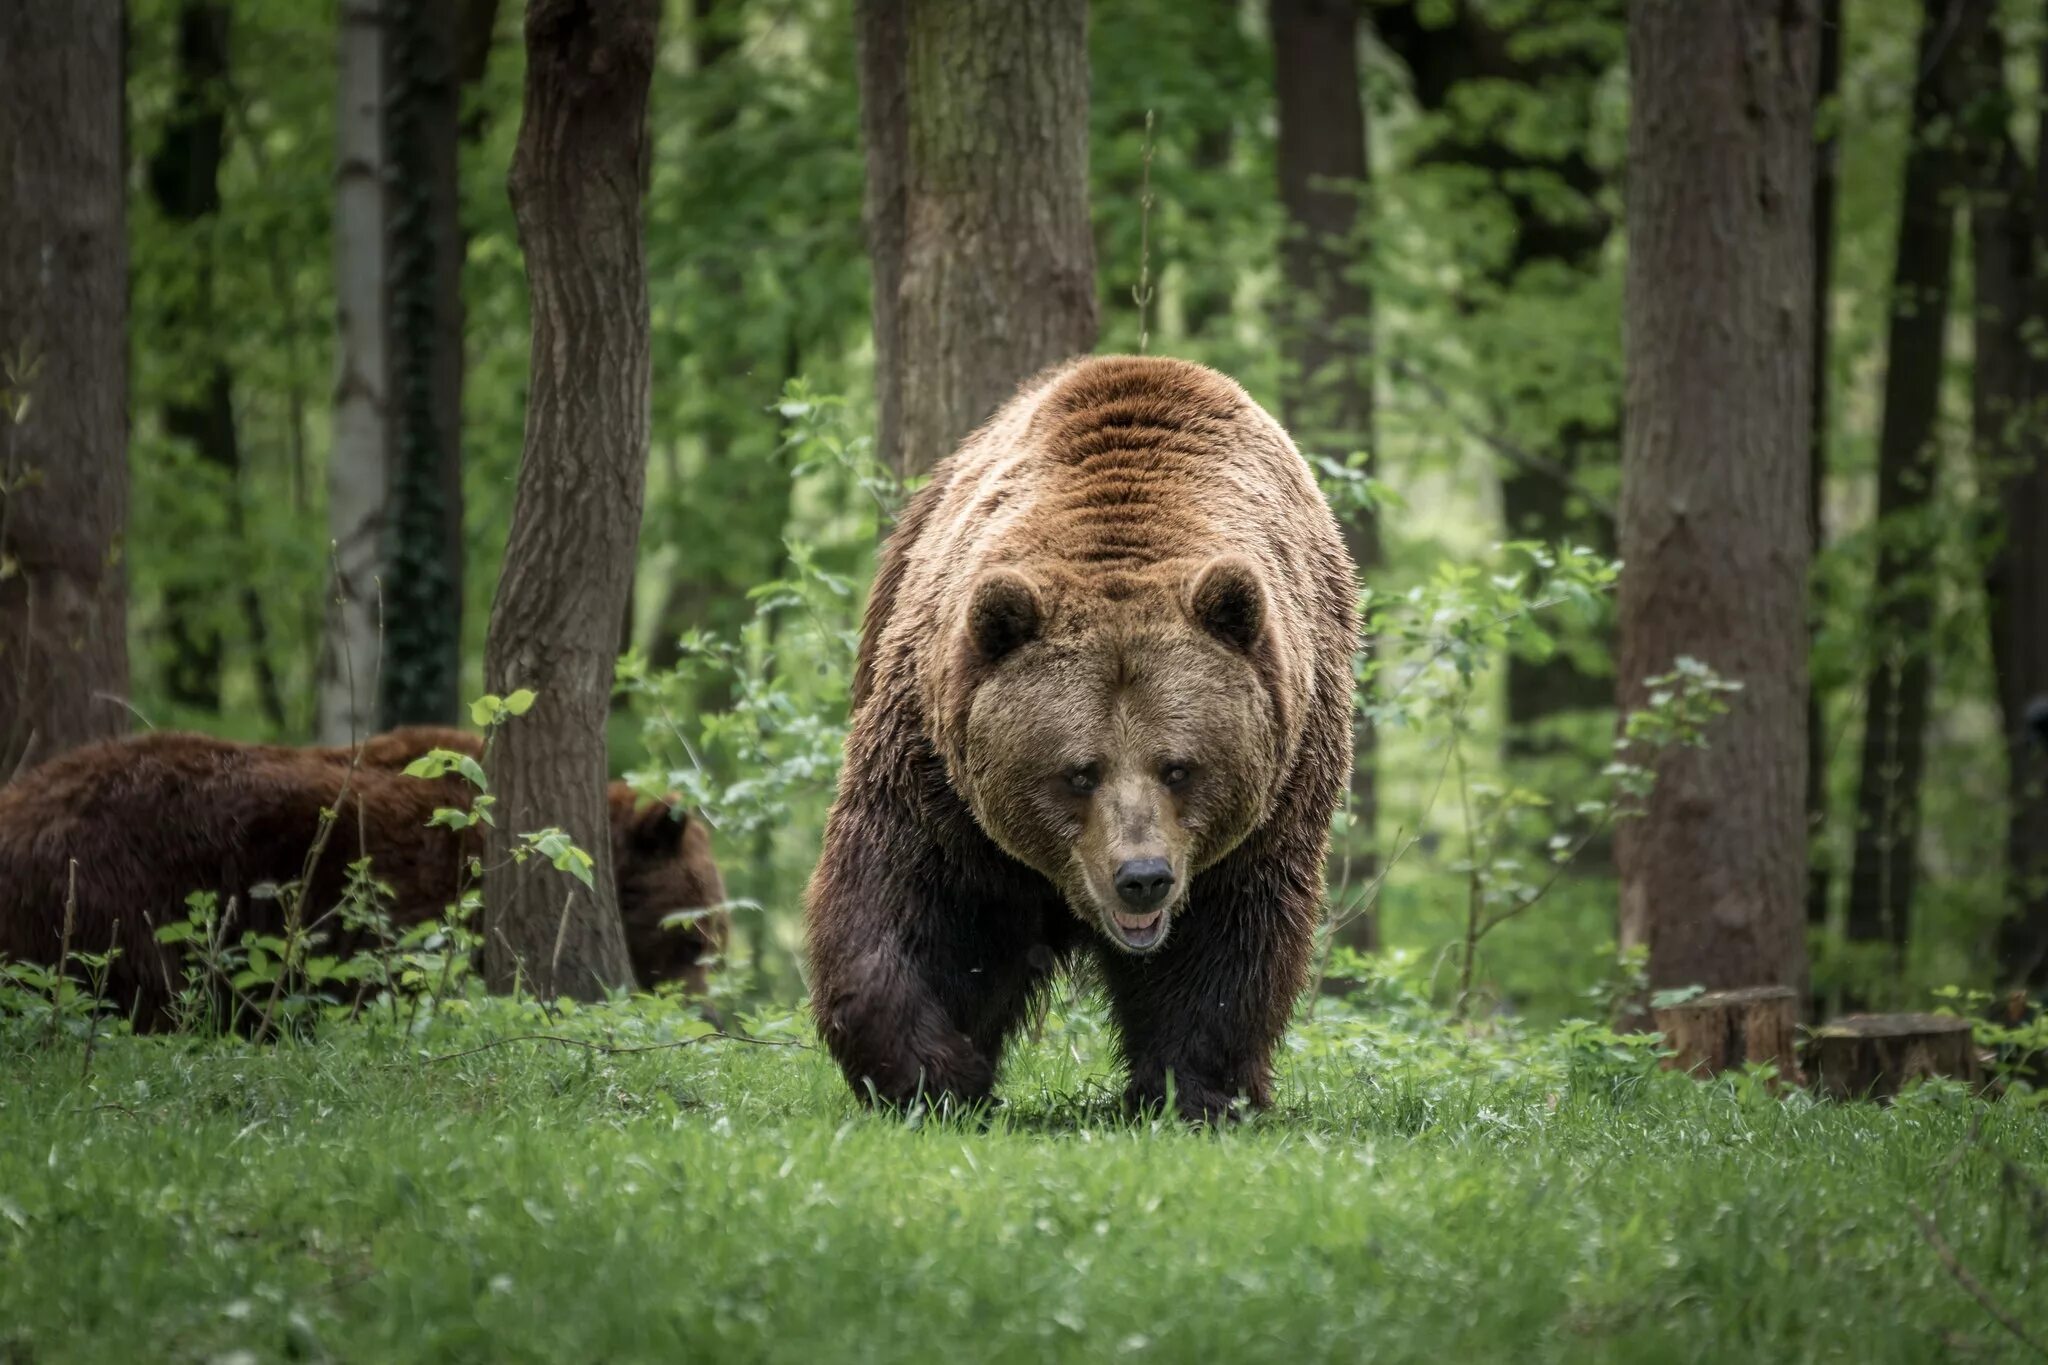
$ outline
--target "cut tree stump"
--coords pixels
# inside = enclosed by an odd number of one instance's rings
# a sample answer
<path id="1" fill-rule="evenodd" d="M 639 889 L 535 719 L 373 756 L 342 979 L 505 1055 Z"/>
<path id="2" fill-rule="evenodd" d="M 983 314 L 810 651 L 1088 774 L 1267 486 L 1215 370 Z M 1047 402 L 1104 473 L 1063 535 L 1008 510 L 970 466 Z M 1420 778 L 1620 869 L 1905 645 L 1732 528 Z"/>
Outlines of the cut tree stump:
<path id="1" fill-rule="evenodd" d="M 1892 1098 L 1911 1080 L 1940 1076 L 1956 1078 L 1974 1085 L 1980 1081 L 1980 1069 L 1970 1021 L 1958 1017 L 1920 1013 L 1850 1015 L 1835 1020 L 1812 1033 L 1805 1057 L 1817 1091 L 1833 1099 Z"/>
<path id="2" fill-rule="evenodd" d="M 1752 1063 L 1775 1063 L 1782 1078 L 1795 1081 L 1799 1073 L 1796 1040 L 1798 997 L 1792 987 L 1766 986 L 1710 992 L 1668 1007 L 1653 1007 L 1653 1019 L 1676 1055 L 1666 1061 L 1668 1066 L 1694 1074 L 1713 1075 Z"/>

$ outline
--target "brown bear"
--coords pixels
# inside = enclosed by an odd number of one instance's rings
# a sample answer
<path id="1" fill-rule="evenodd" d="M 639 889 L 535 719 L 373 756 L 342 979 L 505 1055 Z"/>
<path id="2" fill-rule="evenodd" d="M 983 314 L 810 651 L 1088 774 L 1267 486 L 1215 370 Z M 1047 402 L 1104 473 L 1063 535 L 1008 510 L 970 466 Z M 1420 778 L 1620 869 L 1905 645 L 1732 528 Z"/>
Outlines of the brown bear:
<path id="1" fill-rule="evenodd" d="M 1173 1094 L 1182 1115 L 1202 1120 L 1270 1102 L 1270 1059 L 1303 983 L 1320 908 L 1328 829 L 1350 772 L 1356 575 L 1336 523 L 1290 438 L 1235 382 L 1194 364 L 1158 358 L 1083 359 L 1041 374 L 939 466 L 890 534 L 866 611 L 843 774 L 806 906 L 812 1007 L 823 1036 L 855 1090 L 871 1100 L 977 1102 L 989 1095 L 1004 1045 L 1049 977 L 1082 952 L 1095 959 L 1109 997 L 1132 1104 L 1149 1110 Z"/>
<path id="2" fill-rule="evenodd" d="M 701 996 L 707 986 L 706 962 L 724 952 L 731 931 L 722 879 L 713 858 L 706 826 L 683 811 L 672 795 L 664 804 L 643 800 L 623 781 L 609 783 L 613 864 L 630 957 L 638 980 L 647 987 L 679 981 L 688 993 Z M 399 770 L 436 748 L 483 758 L 483 736 L 447 726 L 409 725 L 371 736 L 356 746 L 335 746 L 312 750 L 339 762 Z M 679 910 L 706 910 L 686 925 L 665 927 L 661 920 Z"/>
<path id="3" fill-rule="evenodd" d="M 468 858 L 481 852 L 481 837 L 427 824 L 435 808 L 468 805 L 473 790 L 457 776 L 424 781 L 398 770 L 435 746 L 480 755 L 482 737 L 451 729 L 414 727 L 366 740 L 360 762 L 346 748 L 304 749 L 236 743 L 196 734 L 156 733 L 88 746 L 49 760 L 0 791 L 0 959 L 53 964 L 59 958 L 70 861 L 78 862 L 72 950 L 101 953 L 114 941 L 123 950 L 108 976 L 108 997 L 142 1029 L 164 1028 L 183 978 L 180 949 L 155 942 L 154 930 L 184 918 L 187 893 L 210 890 L 238 907 L 232 937 L 249 928 L 276 933 L 282 923 L 282 904 L 262 889 L 301 878 L 325 807 L 341 813 L 312 875 L 306 913 L 319 919 L 342 897 L 349 863 L 367 854 L 374 876 L 393 890 L 392 920 L 403 927 L 439 914 L 456 897 Z M 660 921 L 674 912 L 720 906 L 725 894 L 703 824 L 665 803 L 639 804 L 625 783 L 610 788 L 614 869 L 631 960 L 642 985 L 678 981 L 694 992 L 705 986 L 703 959 L 722 947 L 726 925 L 721 911 L 682 929 L 663 930 Z M 363 943 L 329 916 L 320 924 L 330 952 L 350 953 Z"/>

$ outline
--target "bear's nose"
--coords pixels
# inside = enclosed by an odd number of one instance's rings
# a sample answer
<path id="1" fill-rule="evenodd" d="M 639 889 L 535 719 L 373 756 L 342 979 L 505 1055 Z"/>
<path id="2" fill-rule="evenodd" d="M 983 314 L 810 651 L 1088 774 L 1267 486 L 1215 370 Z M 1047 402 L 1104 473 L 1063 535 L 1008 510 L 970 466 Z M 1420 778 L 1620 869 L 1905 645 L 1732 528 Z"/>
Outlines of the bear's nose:
<path id="1" fill-rule="evenodd" d="M 1149 910 L 1163 902 L 1173 887 L 1174 877 L 1169 863 L 1163 858 L 1154 858 L 1128 860 L 1119 866 L 1114 883 L 1120 899 L 1134 910 Z"/>

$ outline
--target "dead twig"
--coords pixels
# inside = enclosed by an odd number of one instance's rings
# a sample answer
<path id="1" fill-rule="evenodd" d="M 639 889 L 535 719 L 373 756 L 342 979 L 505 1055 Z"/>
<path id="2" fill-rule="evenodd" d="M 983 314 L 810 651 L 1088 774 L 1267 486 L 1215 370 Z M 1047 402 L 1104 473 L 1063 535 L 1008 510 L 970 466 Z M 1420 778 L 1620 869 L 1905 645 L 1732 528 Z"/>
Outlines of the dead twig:
<path id="1" fill-rule="evenodd" d="M 1962 1263 L 1944 1238 L 1934 1217 L 1909 1200 L 1908 1205 L 1924 1237 L 1955 1281 L 2002 1327 L 2012 1336 L 2042 1358 L 2048 1359 L 2048 1348 L 1998 1303 L 1989 1292 Z"/>

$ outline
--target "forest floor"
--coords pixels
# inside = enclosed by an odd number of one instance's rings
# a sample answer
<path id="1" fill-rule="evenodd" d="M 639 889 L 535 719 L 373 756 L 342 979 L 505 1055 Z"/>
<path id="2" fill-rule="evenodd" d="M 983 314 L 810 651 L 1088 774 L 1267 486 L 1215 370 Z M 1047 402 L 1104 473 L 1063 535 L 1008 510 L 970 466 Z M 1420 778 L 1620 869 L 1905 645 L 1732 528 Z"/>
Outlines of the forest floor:
<path id="1" fill-rule="evenodd" d="M 1889 1108 L 1776 1097 L 1753 1076 L 1702 1084 L 1656 1070 L 1649 1049 L 1584 1024 L 1521 1039 L 1401 1008 L 1319 1018 L 1291 1035 L 1275 1111 L 1223 1132 L 1120 1119 L 1102 1026 L 1090 1008 L 1058 1009 L 1005 1070 L 1005 1105 L 979 1124 L 863 1114 L 798 1021 L 750 1021 L 790 1047 L 720 1040 L 625 1054 L 536 1040 L 489 1044 L 536 1026 L 531 1012 L 496 1002 L 418 1032 L 350 1025 L 288 1046 L 115 1037 L 85 1048 L 0 1028 L 0 1361 L 1021 1361 L 1122 1358 L 1166 1361 L 2023 1360 L 2048 1331 L 2048 1108 L 1928 1086 Z M 676 1007 L 648 1000 L 541 1023 L 556 1035 L 642 1047 L 703 1027 Z"/>

